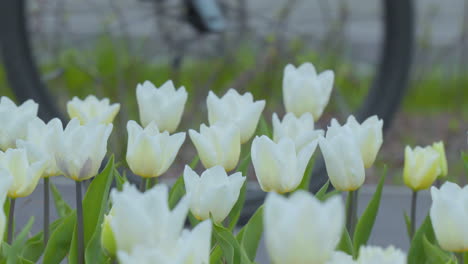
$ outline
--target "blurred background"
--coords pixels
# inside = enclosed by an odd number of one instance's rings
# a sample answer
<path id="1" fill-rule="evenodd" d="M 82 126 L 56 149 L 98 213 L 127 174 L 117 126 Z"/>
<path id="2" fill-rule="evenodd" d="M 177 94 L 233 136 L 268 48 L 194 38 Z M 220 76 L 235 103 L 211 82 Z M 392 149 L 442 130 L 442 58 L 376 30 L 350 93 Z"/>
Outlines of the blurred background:
<path id="1" fill-rule="evenodd" d="M 376 91 L 390 82 L 394 91 L 406 92 L 391 102 L 394 107 L 387 111 L 393 120 L 386 133 L 386 139 L 377 162 L 389 164 L 390 172 L 389 183 L 401 184 L 404 145 L 425 145 L 440 140 L 445 141 L 449 163 L 450 176 L 462 183 L 466 181 L 460 156 L 461 150 L 466 150 L 468 121 L 468 0 L 417 0 L 410 11 L 403 5 L 384 6 L 386 1 L 362 0 L 358 2 L 347 0 L 140 0 L 22 0 L 24 13 L 16 19 L 25 24 L 28 47 L 34 61 L 30 61 L 38 70 L 47 90 L 53 97 L 53 103 L 64 115 L 66 102 L 74 96 L 82 98 L 89 94 L 111 98 L 111 102 L 121 102 L 121 109 L 113 135 L 112 147 L 122 161 L 126 139 L 126 122 L 131 119 L 138 120 L 135 92 L 136 85 L 148 79 L 158 86 L 171 78 L 177 86 L 185 86 L 189 93 L 189 98 L 180 130 L 199 127 L 200 123 L 207 122 L 205 100 L 210 89 L 220 96 L 231 86 L 242 92 L 251 91 L 256 99 L 267 99 L 267 106 L 264 115 L 269 123 L 273 112 L 284 113 L 281 88 L 283 67 L 289 63 L 297 65 L 304 62 L 312 62 L 318 70 L 332 69 L 336 75 L 334 91 L 329 105 L 317 126 L 325 128 L 333 116 L 344 122 L 347 115 L 359 109 L 371 92 L 369 86 Z M 15 89 L 21 89 L 22 85 L 12 84 L 11 79 L 30 78 L 27 71 L 13 75 L 7 71 L 10 64 L 0 62 L 0 94 L 15 97 Z M 381 67 L 384 46 L 403 35 L 413 37 L 389 55 L 400 62 L 390 67 Z M 12 30 L 3 22 L 3 45 L 22 46 L 21 40 L 11 38 Z M 179 161 L 180 165 L 190 162 L 195 152 L 190 144 L 185 144 Z M 390 23 L 403 23 L 394 25 L 390 37 L 384 37 L 384 30 Z M 3 49 L 4 61 L 18 59 Z M 179 175 L 183 166 L 175 166 L 170 174 Z M 396 77 L 376 78 L 374 76 L 391 76 L 394 71 L 403 71 Z M 370 183 L 376 182 L 377 177 L 366 177 Z M 378 99 L 385 102 L 385 95 Z M 387 19 L 390 11 L 393 18 Z"/>

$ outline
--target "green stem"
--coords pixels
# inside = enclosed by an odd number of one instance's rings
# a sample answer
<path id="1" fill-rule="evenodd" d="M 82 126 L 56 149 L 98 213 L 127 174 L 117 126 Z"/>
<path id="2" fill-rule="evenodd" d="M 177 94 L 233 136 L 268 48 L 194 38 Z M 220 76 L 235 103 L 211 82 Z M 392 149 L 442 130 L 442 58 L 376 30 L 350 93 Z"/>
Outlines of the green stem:
<path id="1" fill-rule="evenodd" d="M 150 178 L 146 178 L 146 190 L 151 189 L 155 184 L 156 186 L 157 181 L 157 177 L 154 177 Z"/>
<path id="2" fill-rule="evenodd" d="M 414 235 L 415 231 L 416 221 L 416 214 L 417 196 L 417 191 L 413 191 L 412 193 L 411 204 L 410 221 L 411 219 L 410 232 L 410 239 L 412 239 Z"/>
<path id="3" fill-rule="evenodd" d="M 351 237 L 353 236 L 354 226 L 354 221 L 356 213 L 357 197 L 357 191 L 349 191 L 348 193 L 348 197 L 349 203 L 347 208 L 346 219 L 346 227 Z"/>
<path id="4" fill-rule="evenodd" d="M 10 203 L 9 213 L 8 226 L 8 230 L 7 243 L 11 245 L 13 240 L 14 226 L 14 218 L 15 200 L 16 202 L 15 198 L 11 198 Z"/>
<path id="5" fill-rule="evenodd" d="M 44 245 L 48 245 L 47 244 L 49 237 L 49 230 L 50 210 L 49 191 L 49 178 L 45 176 L 44 181 L 44 224 L 43 228 L 44 236 Z"/>
<path id="6" fill-rule="evenodd" d="M 84 238 L 83 217 L 82 199 L 81 186 L 81 182 L 79 181 L 75 181 L 76 191 L 76 195 L 77 217 L 77 232 L 78 236 L 77 247 L 77 264 L 84 264 Z"/>

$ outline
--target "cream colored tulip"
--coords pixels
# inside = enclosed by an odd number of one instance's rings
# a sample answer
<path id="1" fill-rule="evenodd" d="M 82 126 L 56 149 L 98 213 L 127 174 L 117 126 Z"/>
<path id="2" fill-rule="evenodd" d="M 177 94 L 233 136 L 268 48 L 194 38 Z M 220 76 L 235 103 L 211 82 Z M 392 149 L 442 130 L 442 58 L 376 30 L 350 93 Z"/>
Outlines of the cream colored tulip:
<path id="1" fill-rule="evenodd" d="M 266 199 L 264 207 L 264 227 L 266 246 L 268 252 L 272 263 L 310 263 L 323 264 L 330 259 L 340 239 L 344 226 L 344 221 L 345 217 L 344 206 L 340 196 L 334 196 L 323 202 L 320 201 L 311 194 L 305 191 L 296 191 L 288 199 L 275 193 L 269 193 Z"/>
<path id="2" fill-rule="evenodd" d="M 317 146 L 317 141 L 313 141 L 301 149 L 301 151 L 296 152 L 294 140 L 287 138 L 283 138 L 277 144 L 264 135 L 260 137 L 255 137 L 252 143 L 251 154 L 252 161 L 256 176 L 263 191 L 267 192 L 274 191 L 280 193 L 285 193 L 294 191 L 299 185 L 303 178 L 307 165 Z"/>
<path id="3" fill-rule="evenodd" d="M 323 156 L 330 181 L 337 190 L 344 191 L 353 191 L 359 188 L 364 183 L 365 177 L 365 173 L 364 164 L 356 137 L 348 126 L 345 126 L 340 128 L 338 132 L 331 133 L 327 132 L 326 138 L 320 138 L 319 141 L 320 148 Z"/>
<path id="4" fill-rule="evenodd" d="M 16 198 L 29 196 L 35 189 L 45 169 L 46 165 L 44 161 L 37 161 L 31 162 L 28 158 L 26 150 L 22 149 L 9 149 L 5 152 L 0 152 L 0 170 L 2 175 L 1 177 L 7 177 L 8 174 L 12 179 L 12 183 L 8 191 L 8 196 L 12 198 Z"/>
<path id="5" fill-rule="evenodd" d="M 383 137 L 382 133 L 383 125 L 383 120 L 380 119 L 375 115 L 368 118 L 361 124 L 358 123 L 354 116 L 349 116 L 345 125 L 349 127 L 353 133 L 358 143 L 363 161 L 366 168 L 370 168 L 373 164 L 375 160 L 379 150 L 383 142 Z M 341 127 L 335 119 L 331 120 L 331 125 L 326 132 L 332 136 L 340 132 Z"/>
<path id="6" fill-rule="evenodd" d="M 11 186 L 13 180 L 11 175 L 9 174 L 7 170 L 1 170 L 0 168 L 0 206 L 3 208 L 8 192 Z M 6 226 L 7 223 L 6 218 L 4 211 L 5 210 L 0 210 L 0 238 L 4 238 L 4 233 Z"/>
<path id="7" fill-rule="evenodd" d="M 418 146 L 413 149 L 406 145 L 405 152 L 405 158 L 403 174 L 404 182 L 408 187 L 415 191 L 426 189 L 430 187 L 436 179 L 441 172 L 440 161 L 440 155 L 438 151 L 429 146 L 423 148 Z"/>
<path id="8" fill-rule="evenodd" d="M 265 100 L 254 101 L 251 93 L 247 92 L 241 96 L 235 89 L 229 89 L 227 93 L 223 97 L 219 98 L 212 92 L 210 91 L 207 99 L 208 117 L 210 125 L 212 125 L 218 122 L 231 123 L 237 126 L 240 132 L 241 144 L 246 143 L 254 134 L 262 112 L 265 106 Z"/>
<path id="9" fill-rule="evenodd" d="M 275 112 L 272 117 L 273 129 L 273 138 L 275 142 L 279 142 L 283 138 L 288 137 L 294 140 L 296 149 L 296 151 L 300 151 L 303 147 L 322 136 L 323 136 L 324 132 L 323 130 L 314 130 L 314 121 L 313 116 L 309 113 L 305 113 L 299 119 L 292 113 L 287 113 L 281 122 Z"/>
<path id="10" fill-rule="evenodd" d="M 283 99 L 286 110 L 286 112 L 292 112 L 298 117 L 299 117 L 308 112 L 312 114 L 315 120 L 318 120 L 322 114 L 329 101 L 334 81 L 334 75 L 333 71 L 327 70 L 317 75 L 317 73 L 314 66 L 310 63 L 305 63 L 296 68 L 290 64 L 287 65 L 284 70 L 283 83 Z"/>
<path id="11" fill-rule="evenodd" d="M 115 117 L 118 113 L 120 109 L 120 104 L 118 103 L 110 104 L 108 97 L 100 100 L 94 95 L 88 95 L 83 101 L 77 97 L 75 97 L 67 103 L 67 111 L 70 118 L 78 118 L 82 124 L 86 124 L 92 122 L 107 124 L 112 123 Z"/>
<path id="12" fill-rule="evenodd" d="M 239 160 L 241 147 L 240 134 L 238 127 L 230 123 L 217 123 L 208 127 L 204 124 L 201 125 L 199 133 L 194 130 L 190 129 L 189 132 L 190 137 L 197 151 L 201 161 L 205 168 L 210 168 L 218 165 L 223 167 L 227 171 L 233 170 L 236 166 Z"/>
<path id="13" fill-rule="evenodd" d="M 199 220 L 204 220 L 209 219 L 211 214 L 215 223 L 220 223 L 226 218 L 237 201 L 240 193 L 240 190 L 246 179 L 240 172 L 235 173 L 229 176 L 227 174 L 223 167 L 217 166 L 205 170 L 200 176 L 188 166 L 185 166 L 184 177 L 185 186 L 187 195 L 190 197 L 190 209 L 193 215 Z"/>
<path id="14" fill-rule="evenodd" d="M 140 127 L 136 122 L 131 120 L 127 123 L 128 137 L 128 142 L 126 158 L 128 164 L 133 173 L 142 177 L 147 178 L 156 177 L 160 176 L 167 171 L 174 161 L 179 150 L 185 140 L 185 133 L 177 133 L 170 136 L 168 131 L 159 132 L 158 128 L 154 122 L 152 122 L 145 128 Z"/>
<path id="15" fill-rule="evenodd" d="M 69 122 L 64 130 L 56 133 L 51 139 L 49 143 L 54 146 L 53 151 L 57 165 L 63 175 L 76 181 L 82 181 L 96 176 L 107 151 L 107 142 L 113 127 L 112 124 L 98 124 L 93 122 L 85 125 L 80 125 L 80 121 L 75 118 Z"/>
<path id="16" fill-rule="evenodd" d="M 432 204 L 430 210 L 430 216 L 435 235 L 440 246 L 447 251 L 458 252 L 468 252 L 468 186 L 461 187 L 454 183 L 450 182 L 446 182 L 438 190 L 435 186 L 431 188 Z"/>
<path id="17" fill-rule="evenodd" d="M 24 103 L 18 106 L 7 97 L 2 96 L 0 100 L 0 149 L 4 151 L 10 148 L 16 148 L 16 141 L 19 139 L 23 139 L 27 136 L 27 131 L 28 123 L 35 118 L 36 118 L 38 110 L 38 105 L 34 101 L 30 100 L 25 101 Z"/>
<path id="18" fill-rule="evenodd" d="M 176 90 L 172 81 L 169 80 L 157 89 L 151 82 L 146 81 L 142 84 L 138 84 L 136 93 L 141 124 L 144 127 L 148 126 L 151 122 L 155 122 L 160 131 L 167 131 L 172 134 L 177 128 L 181 120 L 188 94 L 183 86 Z"/>
<path id="19" fill-rule="evenodd" d="M 433 143 L 432 148 L 438 152 L 439 154 L 439 162 L 440 172 L 439 177 L 446 177 L 448 174 L 448 169 L 447 160 L 445 152 L 445 149 L 443 141 L 441 141 Z"/>

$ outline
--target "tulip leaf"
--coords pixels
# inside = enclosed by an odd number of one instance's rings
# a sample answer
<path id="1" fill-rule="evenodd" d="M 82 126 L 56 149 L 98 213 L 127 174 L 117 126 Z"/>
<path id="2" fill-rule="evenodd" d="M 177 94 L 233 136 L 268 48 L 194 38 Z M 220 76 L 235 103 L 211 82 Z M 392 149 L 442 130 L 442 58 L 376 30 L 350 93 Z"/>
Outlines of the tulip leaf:
<path id="1" fill-rule="evenodd" d="M 236 226 L 241 214 L 242 209 L 245 201 L 248 181 L 246 180 L 241 187 L 238 199 L 231 210 L 231 211 L 228 216 L 229 222 L 228 229 L 232 231 Z"/>
<path id="2" fill-rule="evenodd" d="M 197 225 L 201 222 L 197 219 L 196 218 L 189 210 L 188 217 L 189 221 L 192 227 L 198 226 Z"/>
<path id="3" fill-rule="evenodd" d="M 217 264 L 221 263 L 221 259 L 223 255 L 223 252 L 218 244 L 216 244 L 212 250 L 210 255 L 210 259 L 209 263 L 212 264 Z"/>
<path id="4" fill-rule="evenodd" d="M 5 216 L 5 218 L 7 221 L 5 226 L 9 226 L 10 223 L 8 223 L 9 215 L 11 200 L 10 198 L 6 199 L 5 200 L 5 204 L 4 202 L 3 208 Z M 7 232 L 4 232 L 4 234 L 3 241 L 7 242 Z M 14 230 L 14 227 L 13 228 Z"/>
<path id="5" fill-rule="evenodd" d="M 102 248 L 100 239 L 101 237 L 101 230 L 102 232 L 101 224 L 99 224 L 96 228 L 96 229 L 93 235 L 86 248 L 85 253 L 85 263 L 103 263 L 106 261 L 108 257 L 106 257 Z"/>
<path id="6" fill-rule="evenodd" d="M 425 235 L 423 235 L 423 244 L 426 257 L 426 264 L 436 264 L 449 262 L 452 257 L 451 253 L 446 252 L 439 247 L 433 244 L 427 239 Z"/>
<path id="7" fill-rule="evenodd" d="M 320 200 L 323 200 L 323 198 L 327 192 L 328 188 L 329 188 L 330 182 L 328 179 L 327 182 L 316 192 L 315 197 Z"/>
<path id="8" fill-rule="evenodd" d="M 197 154 L 192 160 L 189 165 L 190 168 L 195 169 L 195 168 L 198 164 L 200 160 L 199 156 Z"/>
<path id="9" fill-rule="evenodd" d="M 179 201 L 185 194 L 185 187 L 184 180 L 183 176 L 180 176 L 173 185 L 169 193 L 169 201 L 168 201 L 170 209 L 172 209 L 176 206 Z"/>
<path id="10" fill-rule="evenodd" d="M 68 215 L 72 212 L 72 209 L 68 204 L 63 198 L 56 186 L 52 183 L 50 183 L 50 187 L 54 201 L 55 206 L 57 213 L 59 217 L 64 217 Z"/>
<path id="11" fill-rule="evenodd" d="M 124 183 L 128 181 L 125 174 L 125 170 L 123 175 L 119 173 L 119 172 L 115 167 L 114 170 L 114 174 L 116 185 L 117 190 L 122 191 Z"/>
<path id="12" fill-rule="evenodd" d="M 354 251 L 358 253 L 360 246 L 366 244 L 371 234 L 380 205 L 381 197 L 384 184 L 386 176 L 386 167 L 385 167 L 382 175 L 378 184 L 375 192 L 367 207 L 362 215 L 358 221 L 356 225 L 353 237 Z"/>
<path id="13" fill-rule="evenodd" d="M 33 264 L 36 262 L 31 261 L 21 257 L 20 256 L 18 260 L 20 261 L 17 263 L 22 264 Z"/>
<path id="14" fill-rule="evenodd" d="M 355 253 L 353 246 L 353 243 L 349 234 L 346 228 L 344 228 L 341 238 L 337 246 L 337 250 L 347 253 L 348 255 L 355 256 L 356 251 Z"/>
<path id="15" fill-rule="evenodd" d="M 254 214 L 249 220 L 247 224 L 243 227 L 243 231 L 241 236 L 242 238 L 241 242 L 241 246 L 244 248 L 247 255 L 251 261 L 254 261 L 257 253 L 258 246 L 262 236 L 263 230 L 263 206 L 260 206 Z"/>
<path id="16" fill-rule="evenodd" d="M 297 188 L 296 190 L 304 190 L 308 191 L 309 189 L 312 172 L 314 165 L 315 160 L 313 159 L 311 159 L 308 163 L 301 182 Z"/>
<path id="17" fill-rule="evenodd" d="M 424 249 L 424 236 L 429 242 L 433 243 L 435 241 L 435 237 L 430 217 L 428 214 L 420 227 L 416 232 L 411 242 L 410 248 L 408 254 L 408 263 L 426 263 L 426 255 Z"/>
<path id="18" fill-rule="evenodd" d="M 262 114 L 259 120 L 259 123 L 257 135 L 265 135 L 270 138 L 272 138 L 272 130 L 268 124 L 268 123 L 263 115 Z"/>
<path id="19" fill-rule="evenodd" d="M 12 244 L 8 247 L 2 248 L 5 249 L 4 256 L 7 260 L 6 263 L 9 264 L 14 264 L 19 262 L 21 253 L 23 248 L 26 241 L 27 236 L 34 222 L 34 217 L 31 217 L 20 233 L 14 239 Z"/>
<path id="20" fill-rule="evenodd" d="M 410 233 L 411 227 L 411 220 L 407 213 L 406 212 L 405 210 L 404 214 L 404 218 L 406 227 L 407 234 L 410 239 L 411 239 L 411 231 Z"/>
<path id="21" fill-rule="evenodd" d="M 23 258 L 32 261 L 33 263 L 37 262 L 40 257 L 44 251 L 44 249 L 43 232 L 39 232 L 39 233 L 28 239 L 25 244 L 22 250 L 21 255 Z"/>
<path id="22" fill-rule="evenodd" d="M 213 227 L 213 235 L 217 243 L 218 243 L 222 250 L 227 263 L 230 264 L 250 264 L 251 262 L 244 249 L 238 242 L 231 232 L 231 231 L 221 226 L 214 224 Z"/>
<path id="23" fill-rule="evenodd" d="M 43 263 L 52 264 L 59 264 L 64 259 L 67 254 L 70 247 L 76 221 L 76 213 L 74 210 L 73 212 L 63 219 L 63 220 L 59 225 L 52 233 L 49 240 L 44 253 Z"/>

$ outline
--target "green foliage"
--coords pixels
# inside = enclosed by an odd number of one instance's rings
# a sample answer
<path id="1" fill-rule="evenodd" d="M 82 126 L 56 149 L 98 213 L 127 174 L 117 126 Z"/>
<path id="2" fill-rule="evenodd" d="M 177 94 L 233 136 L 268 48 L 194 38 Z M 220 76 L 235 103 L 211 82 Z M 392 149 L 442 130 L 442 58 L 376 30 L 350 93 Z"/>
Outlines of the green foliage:
<path id="1" fill-rule="evenodd" d="M 347 253 L 349 255 L 356 257 L 357 252 L 354 249 L 352 240 L 346 228 L 344 228 L 343 231 L 341 238 L 337 246 L 337 250 L 340 251 Z"/>
<path id="2" fill-rule="evenodd" d="M 247 224 L 243 228 L 243 229 L 240 241 L 241 246 L 245 249 L 247 255 L 252 262 L 253 260 L 254 262 L 258 247 L 263 231 L 263 206 L 260 206 L 254 214 L 249 220 Z"/>
<path id="3" fill-rule="evenodd" d="M 423 236 L 423 244 L 424 250 L 426 257 L 426 264 L 433 264 L 446 263 L 453 259 L 453 258 L 452 254 L 446 252 L 439 247 L 431 243 L 426 237 L 427 236 Z"/>
<path id="4" fill-rule="evenodd" d="M 70 214 L 72 211 L 71 207 L 68 204 L 63 198 L 60 193 L 56 186 L 52 183 L 48 183 L 51 185 L 49 185 L 52 192 L 53 197 L 56 210 L 59 217 L 64 217 Z"/>
<path id="5" fill-rule="evenodd" d="M 43 259 L 44 263 L 53 264 L 59 264 L 65 258 L 69 251 L 76 221 L 76 211 L 74 211 L 67 216 L 62 218 L 61 222 L 56 229 L 52 232 L 44 253 L 44 257 Z"/>
<path id="6" fill-rule="evenodd" d="M 11 245 L 9 245 L 5 242 L 3 242 L 2 246 L 2 250 L 1 254 L 0 259 L 4 259 L 6 264 L 13 264 L 22 263 L 22 259 L 21 254 L 23 249 L 26 242 L 27 236 L 34 222 L 34 217 L 31 217 L 28 222 L 19 234 L 19 235 L 15 237 Z"/>
<path id="7" fill-rule="evenodd" d="M 308 191 L 309 189 L 313 169 L 315 160 L 312 158 L 309 162 L 307 166 L 303 177 L 297 189 L 298 190 L 304 190 Z"/>
<path id="8" fill-rule="evenodd" d="M 410 248 L 408 254 L 408 263 L 424 263 L 428 260 L 428 256 L 426 255 L 424 241 L 425 239 L 431 243 L 435 243 L 435 237 L 430 217 L 428 214 L 420 227 L 416 232 L 411 242 Z"/>
<path id="9" fill-rule="evenodd" d="M 250 264 L 251 262 L 245 250 L 239 243 L 233 235 L 231 231 L 221 226 L 214 224 L 213 227 L 213 236 L 216 242 L 220 247 L 223 253 L 223 255 L 227 264 Z"/>

